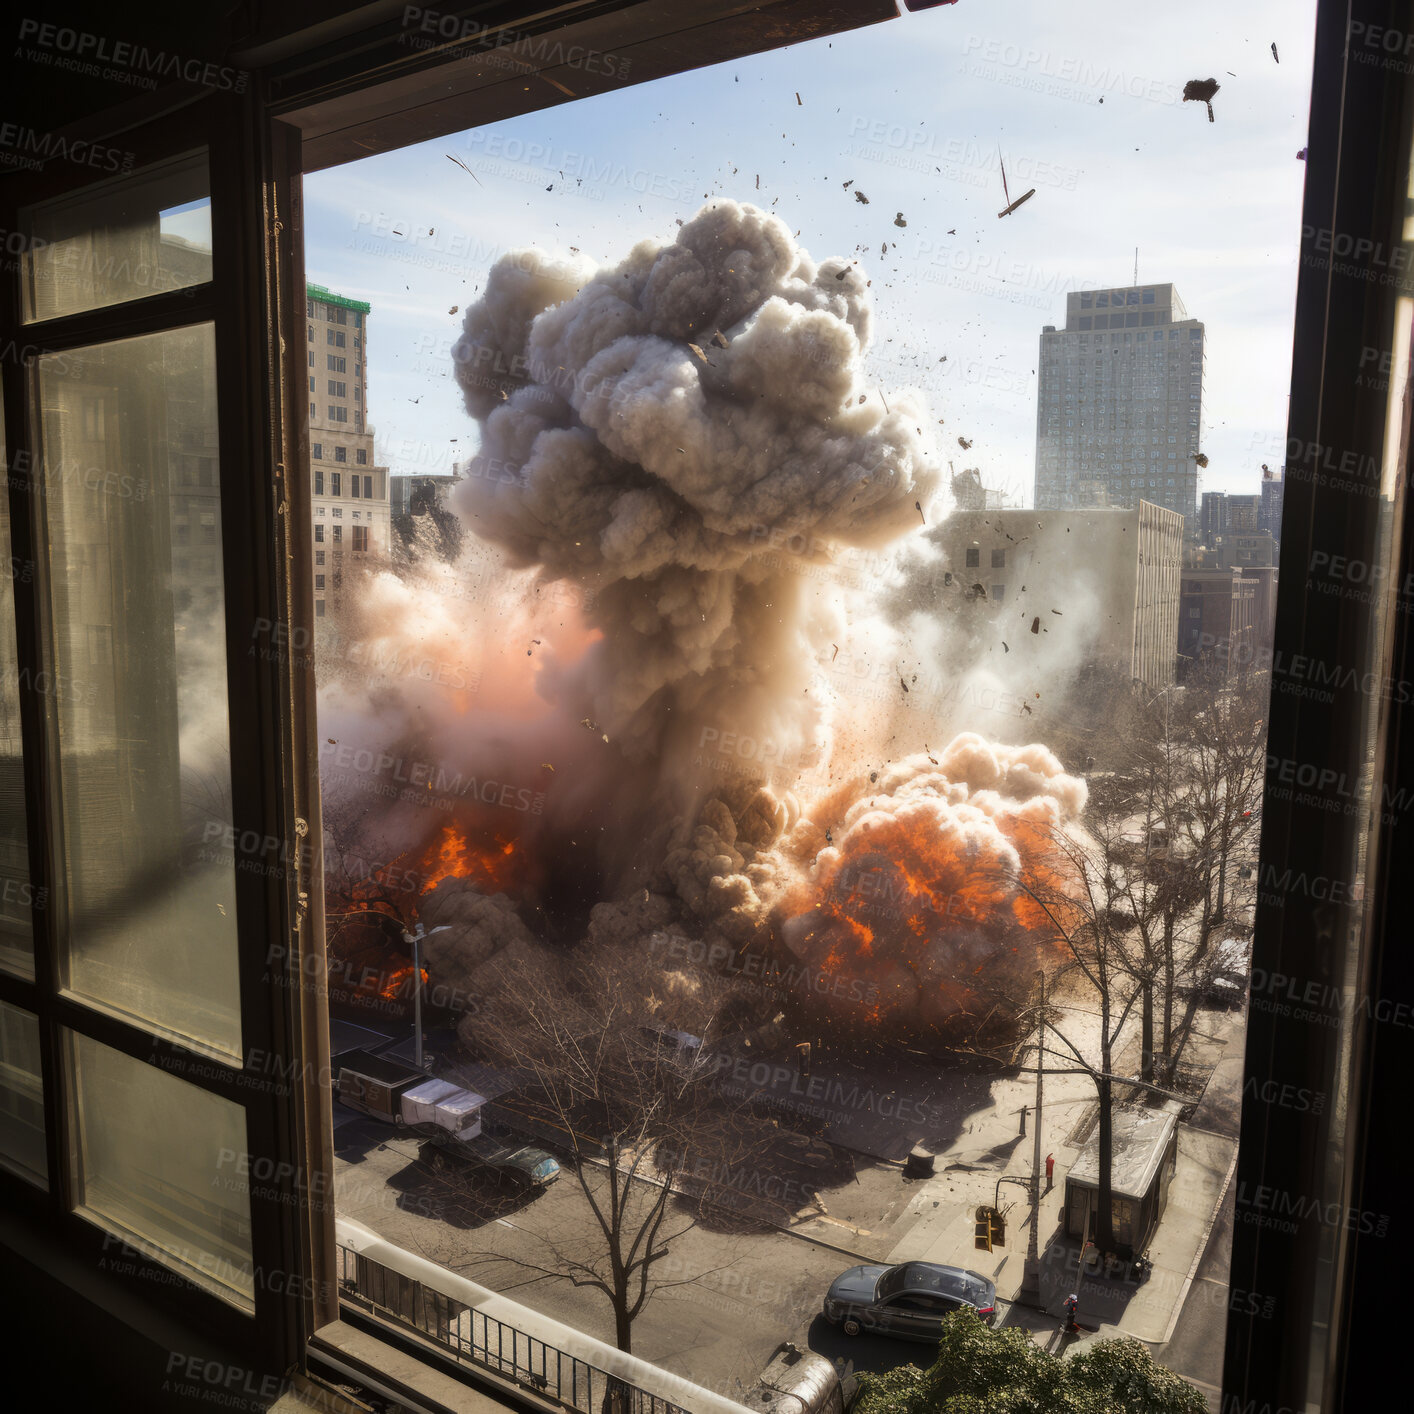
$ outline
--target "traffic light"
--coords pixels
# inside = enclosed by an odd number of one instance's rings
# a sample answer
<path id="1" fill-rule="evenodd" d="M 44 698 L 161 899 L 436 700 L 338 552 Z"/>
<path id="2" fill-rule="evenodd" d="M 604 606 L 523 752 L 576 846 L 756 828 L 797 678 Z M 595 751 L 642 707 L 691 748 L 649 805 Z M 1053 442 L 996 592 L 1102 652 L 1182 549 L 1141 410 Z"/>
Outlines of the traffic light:
<path id="1" fill-rule="evenodd" d="M 975 1218 L 975 1234 L 974 1245 L 979 1250 L 992 1252 L 992 1239 L 991 1214 L 992 1210 L 984 1206 L 980 1206 L 976 1209 Z"/>

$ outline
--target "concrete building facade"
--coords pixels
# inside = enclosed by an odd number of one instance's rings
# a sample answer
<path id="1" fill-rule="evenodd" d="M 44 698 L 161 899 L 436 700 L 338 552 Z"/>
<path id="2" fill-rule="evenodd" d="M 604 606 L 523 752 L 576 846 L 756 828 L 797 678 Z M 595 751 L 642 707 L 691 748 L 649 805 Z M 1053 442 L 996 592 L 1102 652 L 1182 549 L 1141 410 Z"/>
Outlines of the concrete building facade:
<path id="1" fill-rule="evenodd" d="M 1237 494 L 1221 492 L 1204 492 L 1202 496 L 1198 530 L 1205 543 L 1211 545 L 1215 537 L 1236 534 L 1256 534 L 1260 527 L 1261 496 L 1257 494 Z"/>
<path id="2" fill-rule="evenodd" d="M 1269 533 L 1276 542 L 1280 543 L 1284 482 L 1284 472 L 1274 473 L 1264 465 L 1260 494 L 1258 529 Z"/>
<path id="3" fill-rule="evenodd" d="M 1064 329 L 1046 326 L 1040 339 L 1035 502 L 1037 510 L 1074 510 L 1104 503 L 1117 507 L 1136 507 L 1141 500 L 1178 512 L 1190 528 L 1196 525 L 1206 343 L 1204 324 L 1189 317 L 1172 284 L 1068 293 Z"/>
<path id="4" fill-rule="evenodd" d="M 316 618 L 334 615 L 342 604 L 346 571 L 387 555 L 390 547 L 389 468 L 374 464 L 374 430 L 368 415 L 367 362 L 369 305 L 313 284 L 307 286 L 308 383 L 311 456 L 310 468 L 314 509 L 313 540 Z"/>
<path id="5" fill-rule="evenodd" d="M 1076 512 L 1041 512 L 1017 509 L 952 513 L 932 538 L 943 550 L 950 580 L 966 600 L 989 600 L 1003 620 L 1018 619 L 1017 642 L 1041 631 L 1074 634 L 1074 648 L 1089 661 L 1111 665 L 1133 681 L 1153 688 L 1173 682 L 1182 562 L 1183 517 L 1177 512 L 1142 501 L 1135 509 L 1110 508 Z"/>
<path id="6" fill-rule="evenodd" d="M 1182 574 L 1178 651 L 1187 671 L 1199 664 L 1211 664 L 1228 674 L 1254 662 L 1257 644 L 1258 581 L 1237 569 L 1206 569 L 1185 569 Z"/>

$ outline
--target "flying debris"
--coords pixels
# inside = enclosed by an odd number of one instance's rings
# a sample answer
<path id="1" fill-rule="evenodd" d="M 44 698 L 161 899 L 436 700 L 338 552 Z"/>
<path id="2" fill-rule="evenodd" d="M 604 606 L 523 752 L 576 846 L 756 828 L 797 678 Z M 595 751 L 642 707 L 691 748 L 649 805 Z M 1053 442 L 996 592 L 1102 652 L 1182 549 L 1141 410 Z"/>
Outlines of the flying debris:
<path id="1" fill-rule="evenodd" d="M 705 364 L 709 362 L 705 353 L 701 347 L 695 343 L 689 341 L 687 347 L 699 360 Z"/>
<path id="2" fill-rule="evenodd" d="M 1040 622 L 1039 615 L 1033 618 L 1030 628 L 1030 632 L 1034 635 L 1040 634 Z"/>
<path id="3" fill-rule="evenodd" d="M 454 316 L 459 312 L 459 305 L 454 305 L 448 311 L 449 315 Z"/>
<path id="4" fill-rule="evenodd" d="M 476 181 L 478 185 L 484 185 L 480 181 L 476 174 L 464 161 L 452 154 L 445 154 L 448 158 L 465 171 Z"/>
<path id="5" fill-rule="evenodd" d="M 921 506 L 921 502 L 915 500 L 915 507 L 918 511 L 922 522 L 926 525 L 926 516 L 923 511 Z"/>
<path id="6" fill-rule="evenodd" d="M 1201 452 L 1195 454 L 1194 459 L 1197 466 L 1201 468 L 1206 468 L 1209 463 L 1209 459 L 1207 455 Z"/>
<path id="7" fill-rule="evenodd" d="M 965 450 L 970 449 L 973 444 L 971 440 L 961 436 L 957 439 L 960 446 Z"/>
<path id="8" fill-rule="evenodd" d="M 1212 99 L 1220 89 L 1220 85 L 1212 77 L 1205 80 L 1190 80 L 1185 85 L 1182 96 L 1183 101 L 1204 102 L 1207 107 L 1209 122 L 1215 121 L 1212 105 Z"/>
<path id="9" fill-rule="evenodd" d="M 1278 63 L 1280 62 L 1276 43 L 1272 42 L 1270 47 L 1274 60 Z"/>
<path id="10" fill-rule="evenodd" d="M 901 211 L 897 213 L 893 224 L 898 227 L 903 228 L 907 227 L 907 222 L 902 212 Z"/>
<path id="11" fill-rule="evenodd" d="M 1003 160 L 999 151 L 999 163 L 1005 199 L 1007 203 L 1005 209 L 998 213 L 999 219 L 1010 214 L 1031 197 L 1035 194 L 1035 188 L 1031 189 L 1014 201 L 1010 199 Z"/>
<path id="12" fill-rule="evenodd" d="M 800 95 L 797 90 L 795 94 L 798 106 L 803 106 L 802 101 Z"/>
<path id="13" fill-rule="evenodd" d="M 715 330 L 712 336 L 711 342 L 719 348 L 726 349 L 729 345 L 727 340 L 720 330 Z"/>
<path id="14" fill-rule="evenodd" d="M 856 201 L 862 204 L 869 204 L 869 200 L 862 190 L 856 190 L 854 194 Z"/>

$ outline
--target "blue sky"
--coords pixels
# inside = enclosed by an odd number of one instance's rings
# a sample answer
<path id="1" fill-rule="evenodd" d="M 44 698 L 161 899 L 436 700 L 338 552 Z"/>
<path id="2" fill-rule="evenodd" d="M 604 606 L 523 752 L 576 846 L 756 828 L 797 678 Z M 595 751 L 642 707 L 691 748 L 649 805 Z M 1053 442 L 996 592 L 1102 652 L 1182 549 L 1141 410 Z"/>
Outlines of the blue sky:
<path id="1" fill-rule="evenodd" d="M 475 452 L 478 440 L 450 375 L 450 350 L 465 310 L 498 252 L 528 245 L 579 251 L 611 264 L 644 237 L 664 241 L 706 200 L 728 195 L 778 213 L 813 257 L 859 256 L 874 284 L 875 336 L 867 367 L 884 392 L 907 383 L 926 390 L 956 466 L 979 465 L 985 482 L 1030 499 L 1034 459 L 1036 356 L 1041 326 L 1063 323 L 1067 290 L 1131 283 L 1137 245 L 1140 283 L 1171 281 L 1210 337 L 1204 412 L 1205 490 L 1255 490 L 1261 463 L 1280 464 L 1285 428 L 1306 134 L 1315 3 L 1197 3 L 1162 8 L 1112 0 L 1067 7 L 1031 0 L 986 5 L 968 0 L 863 30 L 612 92 L 313 175 L 306 179 L 308 278 L 370 303 L 369 400 L 379 459 L 398 471 L 441 470 Z M 1221 83 L 1210 124 L 1202 104 L 1179 101 L 1185 80 L 1210 77 Z M 1013 199 L 1032 186 L 1037 194 L 1004 220 L 999 148 Z"/>

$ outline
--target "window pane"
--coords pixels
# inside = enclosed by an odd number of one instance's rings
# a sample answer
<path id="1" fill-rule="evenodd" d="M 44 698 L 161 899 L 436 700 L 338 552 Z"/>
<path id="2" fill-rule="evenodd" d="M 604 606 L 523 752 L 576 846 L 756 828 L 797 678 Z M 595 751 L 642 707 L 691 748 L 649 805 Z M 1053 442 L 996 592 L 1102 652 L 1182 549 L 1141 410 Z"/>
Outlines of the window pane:
<path id="1" fill-rule="evenodd" d="M 242 1107 L 77 1033 L 69 1033 L 75 1209 L 147 1254 L 240 1305 L 253 1308 L 254 1287 L 248 1188 L 239 1175 L 238 1156 L 246 1151 L 245 1115 Z"/>
<path id="2" fill-rule="evenodd" d="M 212 248 L 208 168 L 204 150 L 84 189 L 73 195 L 22 211 L 19 226 L 34 244 L 23 256 L 24 317 L 27 322 L 101 308 L 211 281 Z"/>
<path id="3" fill-rule="evenodd" d="M 52 664 L 59 761 L 60 938 L 69 989 L 192 1042 L 237 1057 L 240 1050 L 233 861 L 225 840 L 231 808 L 212 326 L 204 325 L 43 357 L 38 363 Z M 207 553 L 189 557 L 181 548 L 199 542 Z"/>
<path id="4" fill-rule="evenodd" d="M 0 1164 L 47 1189 L 47 1176 L 38 1020 L 33 1014 L 0 1001 Z"/>
<path id="5" fill-rule="evenodd" d="M 27 850 L 22 747 L 19 707 L 19 680 L 14 611 L 14 580 L 28 574 L 27 567 L 16 564 L 11 551 L 8 493 L 0 494 L 0 553 L 11 572 L 0 578 L 0 968 L 30 979 L 34 976 L 32 932 L 30 912 L 31 896 Z M 8 467 L 8 455 L 0 425 L 0 457 Z"/>

